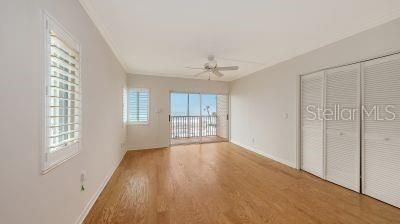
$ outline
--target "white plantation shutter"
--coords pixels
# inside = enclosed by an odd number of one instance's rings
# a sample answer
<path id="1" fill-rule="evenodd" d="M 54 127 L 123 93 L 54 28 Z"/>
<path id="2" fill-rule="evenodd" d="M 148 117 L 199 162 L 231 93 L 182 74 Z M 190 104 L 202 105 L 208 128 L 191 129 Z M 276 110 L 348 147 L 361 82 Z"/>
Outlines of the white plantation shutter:
<path id="1" fill-rule="evenodd" d="M 400 54 L 390 56 L 377 59 L 362 63 L 363 91 L 363 99 L 365 107 L 369 110 L 376 106 L 379 108 L 379 118 L 393 118 L 393 114 L 385 112 L 385 105 L 391 105 L 395 107 L 389 111 L 395 112 L 396 116 L 395 120 L 378 120 L 373 116 L 364 116 L 363 129 L 363 164 L 363 193 L 391 204 L 400 207 L 400 116 Z"/>
<path id="2" fill-rule="evenodd" d="M 81 97 L 80 58 L 79 45 L 74 42 L 67 32 L 52 20 L 47 17 L 46 24 L 46 34 L 47 54 L 48 69 L 46 75 L 46 108 L 45 127 L 45 157 L 43 170 L 45 171 L 64 161 L 79 151 L 79 144 L 81 128 Z"/>
<path id="3" fill-rule="evenodd" d="M 358 192 L 360 188 L 360 118 L 359 114 L 360 102 L 360 64 L 345 66 L 332 69 L 326 71 L 325 102 L 325 108 L 337 112 L 336 117 L 327 117 L 325 124 L 326 132 L 325 130 L 326 170 L 326 179 L 330 181 Z"/>
<path id="4" fill-rule="evenodd" d="M 133 88 L 128 91 L 128 122 L 132 124 L 147 124 L 149 121 L 149 91 L 148 89 L 138 88 Z"/>
<path id="5" fill-rule="evenodd" d="M 122 117 L 123 119 L 123 124 L 126 124 L 128 121 L 128 104 L 127 106 L 128 100 L 128 95 L 127 88 L 123 88 L 123 100 L 122 98 L 123 104 L 122 102 L 123 108 L 122 107 L 123 113 L 122 111 L 123 115 Z"/>
<path id="6" fill-rule="evenodd" d="M 323 121 L 315 118 L 314 114 L 308 111 L 316 111 L 317 108 L 322 108 L 323 104 L 323 97 L 324 75 L 323 71 L 312 74 L 301 77 L 301 92 L 302 98 L 301 103 L 302 107 L 301 116 L 302 129 L 301 134 L 301 146 L 302 150 L 301 155 L 301 169 L 323 178 Z M 307 110 L 308 106 L 314 107 Z"/>

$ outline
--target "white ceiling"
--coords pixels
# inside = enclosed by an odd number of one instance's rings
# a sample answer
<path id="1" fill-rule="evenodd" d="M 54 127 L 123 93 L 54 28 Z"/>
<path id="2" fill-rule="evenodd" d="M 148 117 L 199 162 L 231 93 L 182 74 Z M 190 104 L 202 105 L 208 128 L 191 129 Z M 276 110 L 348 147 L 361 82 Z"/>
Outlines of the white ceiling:
<path id="1" fill-rule="evenodd" d="M 226 66 L 237 65 L 241 68 L 237 71 L 227 71 L 225 77 L 219 80 L 230 81 L 307 52 L 394 19 L 400 17 L 400 0 L 239 0 L 96 0 L 80 0 L 82 4 L 125 68 L 128 73 L 164 76 L 173 76 L 191 78 L 199 71 L 187 70 L 185 66 L 202 66 L 206 61 L 209 54 L 214 54 L 220 66 Z"/>

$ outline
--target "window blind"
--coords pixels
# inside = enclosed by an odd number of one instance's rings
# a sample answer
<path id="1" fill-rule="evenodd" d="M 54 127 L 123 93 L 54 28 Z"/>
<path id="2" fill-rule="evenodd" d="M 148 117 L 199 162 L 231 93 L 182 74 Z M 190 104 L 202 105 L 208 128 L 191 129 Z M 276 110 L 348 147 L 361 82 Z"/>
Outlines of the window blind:
<path id="1" fill-rule="evenodd" d="M 80 131 L 80 114 L 81 102 L 79 64 L 79 52 L 75 49 L 71 47 L 54 31 L 50 29 L 49 32 L 49 48 L 50 62 L 47 92 L 48 101 L 47 106 L 47 118 L 48 132 L 47 136 L 48 140 L 48 152 L 51 153 L 59 150 L 71 144 L 73 144 L 79 141 Z"/>
<path id="2" fill-rule="evenodd" d="M 141 89 L 133 88 L 135 89 L 130 89 L 128 92 L 128 122 L 131 123 L 148 123 L 149 119 L 149 90 L 147 89 Z"/>

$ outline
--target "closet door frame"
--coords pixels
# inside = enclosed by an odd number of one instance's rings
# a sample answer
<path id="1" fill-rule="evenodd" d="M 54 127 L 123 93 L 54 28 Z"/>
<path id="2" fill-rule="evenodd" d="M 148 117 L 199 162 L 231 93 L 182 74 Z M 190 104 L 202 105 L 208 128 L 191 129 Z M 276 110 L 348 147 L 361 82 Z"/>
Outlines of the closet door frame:
<path id="1" fill-rule="evenodd" d="M 302 109 L 302 96 L 301 77 L 318 72 L 324 71 L 330 69 L 353 64 L 366 62 L 372 60 L 393 55 L 400 54 L 400 48 L 399 50 L 391 51 L 370 57 L 363 58 L 356 60 L 344 63 L 333 66 L 329 66 L 318 69 L 312 70 L 308 72 L 298 73 L 296 77 L 297 81 L 297 103 L 296 118 L 297 118 L 296 127 L 297 131 L 296 136 L 297 139 L 296 144 L 296 168 L 301 171 L 301 150 L 302 152 L 301 146 L 302 144 L 301 139 L 302 121 L 301 123 L 302 117 L 301 111 Z M 361 75 L 360 73 L 361 79 L 360 83 L 361 85 L 361 97 L 363 93 L 362 85 L 363 85 L 362 75 L 363 71 L 361 66 Z M 363 170 L 361 166 L 361 172 L 363 173 Z M 364 178 L 363 174 L 360 177 Z M 361 147 L 363 146 L 361 140 Z M 361 98 L 361 104 L 363 102 Z M 363 136 L 361 134 L 361 139 Z M 361 154 L 363 153 L 361 149 Z M 362 154 L 361 157 L 362 160 Z M 361 189 L 362 191 L 362 186 Z"/>
<path id="2" fill-rule="evenodd" d="M 326 139 L 327 133 L 327 128 L 326 119 L 323 119 L 322 124 L 323 122 L 323 133 L 322 131 L 323 137 L 323 179 L 326 180 L 327 176 L 327 137 Z M 327 101 L 327 87 L 326 89 L 327 81 L 327 72 L 325 69 L 323 72 L 323 102 L 322 106 L 324 110 L 325 111 L 327 107 L 326 103 Z"/>
<path id="3" fill-rule="evenodd" d="M 365 178 L 365 145 L 364 126 L 365 126 L 363 117 L 364 113 L 363 108 L 365 104 L 364 103 L 364 66 L 363 62 L 360 62 L 360 110 L 361 108 L 360 115 L 360 194 L 364 194 Z"/>
<path id="4" fill-rule="evenodd" d="M 366 62 L 372 60 L 389 56 L 397 54 L 400 54 L 400 50 L 394 50 L 396 51 L 391 51 L 370 57 L 363 58 L 345 63 L 340 64 L 333 66 L 329 66 L 318 69 L 312 70 L 308 72 L 300 73 L 298 73 L 296 77 L 297 81 L 296 80 L 297 94 L 298 94 L 296 106 L 297 106 L 296 115 L 297 120 L 296 125 L 297 132 L 296 135 L 296 167 L 299 171 L 301 168 L 301 124 L 301 97 L 302 99 L 301 90 L 301 78 L 304 76 L 318 72 L 324 71 L 330 69 L 337 68 L 343 66 L 349 65 Z M 361 80 L 361 88 L 362 86 L 362 78 Z M 362 69 L 361 71 L 361 78 L 362 76 Z M 363 90 L 361 89 L 361 96 Z M 362 134 L 361 137 L 363 137 Z"/>

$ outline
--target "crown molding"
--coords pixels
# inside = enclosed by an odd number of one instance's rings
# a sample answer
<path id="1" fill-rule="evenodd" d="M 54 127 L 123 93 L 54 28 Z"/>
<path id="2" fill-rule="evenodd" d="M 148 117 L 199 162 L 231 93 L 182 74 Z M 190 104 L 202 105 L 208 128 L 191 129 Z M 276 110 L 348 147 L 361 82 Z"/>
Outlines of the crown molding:
<path id="1" fill-rule="evenodd" d="M 111 36 L 110 36 L 108 31 L 105 26 L 103 26 L 101 22 L 98 18 L 93 8 L 88 2 L 90 0 L 79 0 L 80 3 L 84 10 L 92 21 L 99 31 L 103 38 L 109 46 L 117 59 L 123 68 L 126 73 L 128 73 L 128 68 L 126 63 L 117 47 L 117 46 L 112 40 Z"/>

